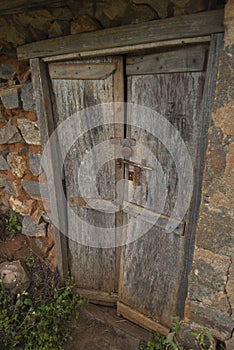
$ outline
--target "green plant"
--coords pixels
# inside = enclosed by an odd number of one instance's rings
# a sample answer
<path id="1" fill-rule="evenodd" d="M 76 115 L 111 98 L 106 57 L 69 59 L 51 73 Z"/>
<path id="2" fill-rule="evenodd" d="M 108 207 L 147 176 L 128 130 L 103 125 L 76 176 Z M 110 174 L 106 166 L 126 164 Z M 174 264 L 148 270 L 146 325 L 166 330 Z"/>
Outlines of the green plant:
<path id="1" fill-rule="evenodd" d="M 212 335 L 209 330 L 206 329 L 201 332 L 193 332 L 191 333 L 195 336 L 197 344 L 200 350 L 215 350 L 214 339 Z"/>
<path id="2" fill-rule="evenodd" d="M 51 292 L 49 297 L 43 299 L 43 296 L 35 299 L 27 292 L 23 292 L 11 299 L 8 292 L 2 287 L 0 291 L 0 349 L 6 349 L 10 350 L 20 348 L 27 350 L 61 350 L 64 342 L 70 338 L 70 327 L 67 325 L 72 316 L 78 317 L 78 307 L 85 303 L 75 294 L 73 282 L 69 280 L 64 287 L 52 287 Z"/>
<path id="3" fill-rule="evenodd" d="M 26 253 L 26 255 L 24 261 L 27 267 L 31 268 L 34 264 L 35 262 L 35 258 L 33 254 L 32 249 L 29 248 Z"/>
<path id="4" fill-rule="evenodd" d="M 158 333 L 150 334 L 149 339 L 147 342 L 140 340 L 138 341 L 139 345 L 139 350 L 184 350 L 183 346 L 179 343 L 178 336 L 180 328 L 181 322 L 178 318 L 175 318 L 173 323 L 172 330 L 166 337 Z M 214 339 L 209 330 L 204 330 L 201 332 L 191 332 L 195 336 L 195 340 L 199 349 L 202 350 L 215 350 Z"/>
<path id="5" fill-rule="evenodd" d="M 20 233 L 22 230 L 22 226 L 19 220 L 19 216 L 18 215 L 15 211 L 11 211 L 10 217 L 5 219 L 5 227 L 9 232 L 13 234 Z"/>

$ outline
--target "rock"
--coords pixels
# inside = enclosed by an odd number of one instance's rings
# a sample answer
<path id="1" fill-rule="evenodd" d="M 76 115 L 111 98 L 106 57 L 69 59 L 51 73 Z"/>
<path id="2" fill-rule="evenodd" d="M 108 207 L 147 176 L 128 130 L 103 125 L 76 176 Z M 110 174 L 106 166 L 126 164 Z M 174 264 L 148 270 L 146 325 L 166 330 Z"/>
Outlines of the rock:
<path id="1" fill-rule="evenodd" d="M 8 165 L 6 160 L 5 159 L 1 154 L 0 156 L 0 170 L 9 170 L 10 169 Z"/>
<path id="2" fill-rule="evenodd" d="M 32 220 L 33 220 L 34 224 L 38 225 L 43 221 L 43 217 L 44 211 L 41 207 L 38 207 L 33 213 L 31 216 Z"/>
<path id="3" fill-rule="evenodd" d="M 45 237 L 46 235 L 46 228 L 47 224 L 46 223 L 42 223 L 38 225 L 35 225 L 30 216 L 26 216 L 23 218 L 22 225 L 22 233 L 28 236 L 37 237 Z"/>
<path id="4" fill-rule="evenodd" d="M 25 118 L 21 118 L 23 119 L 18 119 L 18 126 L 26 143 L 31 144 L 37 145 L 41 145 L 41 141 L 40 132 L 39 128 L 36 122 L 33 122 Z"/>
<path id="5" fill-rule="evenodd" d="M 14 196 L 11 196 L 9 202 L 11 206 L 12 209 L 18 213 L 23 216 L 30 216 L 35 206 L 35 201 L 32 199 L 25 199 L 23 196 L 18 198 Z"/>
<path id="6" fill-rule="evenodd" d="M 13 152 L 8 154 L 7 159 L 8 164 L 10 167 L 13 174 L 20 178 L 22 178 L 24 175 L 27 169 L 27 165 L 26 156 L 22 154 L 15 152 Z"/>
<path id="7" fill-rule="evenodd" d="M 0 174 L 0 188 L 1 188 L 5 187 L 6 175 L 4 174 Z"/>
<path id="8" fill-rule="evenodd" d="M 16 127 L 13 123 L 12 121 L 8 121 L 8 123 L 0 129 L 0 144 L 9 144 L 16 143 L 22 141 L 22 139 L 17 128 Z"/>
<path id="9" fill-rule="evenodd" d="M 48 187 L 46 183 L 40 183 L 40 185 L 38 181 L 22 181 L 22 185 L 24 189 L 31 197 L 35 199 L 39 199 L 44 198 L 42 199 L 47 199 L 49 198 Z"/>
<path id="10" fill-rule="evenodd" d="M 0 123 L 2 123 L 6 122 L 6 121 L 1 111 L 0 112 Z"/>
<path id="11" fill-rule="evenodd" d="M 14 86 L 13 86 L 6 89 L 2 89 L 0 92 L 1 99 L 3 104 L 7 109 L 20 108 L 21 108 L 21 105 L 19 97 L 20 90 L 20 86 L 16 86 L 18 85 Z"/>
<path id="12" fill-rule="evenodd" d="M 41 154 L 37 153 L 36 153 L 30 153 L 29 161 L 30 163 L 30 170 L 34 175 L 38 175 L 42 172 L 40 170 Z"/>
<path id="13" fill-rule="evenodd" d="M 226 350 L 233 350 L 234 348 L 234 338 L 232 338 L 230 339 L 225 342 L 226 348 Z"/>
<path id="14" fill-rule="evenodd" d="M 19 197 L 22 193 L 22 189 L 23 191 L 21 184 L 22 183 L 17 180 L 13 180 L 15 181 L 12 181 L 12 188 L 16 197 Z"/>
<path id="15" fill-rule="evenodd" d="M 26 82 L 21 84 L 21 98 L 23 105 L 23 109 L 27 111 L 36 111 L 36 107 L 33 92 L 33 86 L 31 82 Z"/>
<path id="16" fill-rule="evenodd" d="M 0 264 L 0 283 L 2 283 L 5 287 L 5 288 L 9 289 L 11 294 L 15 294 L 22 291 L 27 290 L 30 284 L 30 279 L 25 269 L 19 260 L 15 260 L 17 261 L 9 262 L 4 262 Z"/>
<path id="17" fill-rule="evenodd" d="M 83 16 L 79 16 L 76 20 L 71 22 L 71 34 L 76 34 L 84 32 L 92 31 L 96 30 L 101 29 L 101 25 L 98 23 L 96 19 L 91 17 L 92 16 L 85 15 L 81 15 Z"/>
<path id="18" fill-rule="evenodd" d="M 70 34 L 69 26 L 70 26 L 69 22 L 63 21 L 56 21 L 58 20 L 54 21 L 53 22 L 48 30 L 48 34 L 50 38 L 58 37 L 59 36 L 66 35 Z"/>
<path id="19" fill-rule="evenodd" d="M 137 5 L 139 5 L 141 4 L 150 6 L 153 10 L 155 10 L 160 18 L 166 18 L 168 15 L 167 9 L 170 1 L 168 0 L 160 1 L 162 0 L 132 0 L 133 3 Z"/>
<path id="20" fill-rule="evenodd" d="M 14 192 L 12 186 L 12 182 L 10 180 L 6 179 L 5 184 L 5 190 L 8 194 L 13 195 L 14 195 Z"/>
<path id="21" fill-rule="evenodd" d="M 14 64 L 8 63 L 6 64 L 1 64 L 0 67 L 0 78 L 8 80 L 13 80 L 15 75 L 15 71 L 13 65 Z"/>
<path id="22" fill-rule="evenodd" d="M 52 269 L 56 269 L 57 267 L 57 262 L 56 251 L 55 244 L 50 251 L 48 255 L 47 260 L 49 261 L 52 268 Z"/>

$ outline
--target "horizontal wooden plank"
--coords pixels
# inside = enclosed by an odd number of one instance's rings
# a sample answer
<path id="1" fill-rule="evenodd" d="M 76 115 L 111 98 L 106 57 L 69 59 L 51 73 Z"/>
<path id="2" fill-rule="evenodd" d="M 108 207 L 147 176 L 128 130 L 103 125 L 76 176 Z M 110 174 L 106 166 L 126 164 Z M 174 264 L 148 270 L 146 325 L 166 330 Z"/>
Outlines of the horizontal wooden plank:
<path id="1" fill-rule="evenodd" d="M 24 59 L 36 57 L 44 57 L 75 52 L 117 47 L 155 42 L 166 40 L 207 35 L 218 32 L 223 32 L 223 10 L 215 10 L 208 13 L 206 12 L 153 21 L 132 25 L 105 29 L 92 32 L 66 36 L 32 43 L 21 46 L 17 49 L 19 59 Z"/>
<path id="2" fill-rule="evenodd" d="M 74 206 L 83 207 L 89 209 L 93 209 L 98 210 L 112 212 L 114 213 L 119 210 L 119 205 L 113 201 L 100 198 L 92 198 L 74 197 L 70 197 L 69 199 L 69 203 L 70 205 L 76 207 Z"/>
<path id="3" fill-rule="evenodd" d="M 76 293 L 82 297 L 83 298 L 95 304 L 110 306 L 116 305 L 117 301 L 117 294 L 113 293 L 109 293 L 105 292 L 92 290 L 77 288 L 75 288 Z"/>
<path id="4" fill-rule="evenodd" d="M 193 44 L 210 43 L 210 35 L 206 36 L 202 36 L 189 38 L 184 38 L 155 42 L 143 44 L 127 45 L 122 47 L 118 47 L 102 49 L 97 50 L 77 52 L 68 54 L 45 57 L 42 59 L 46 62 L 58 61 L 62 61 L 74 59 L 78 59 L 90 57 L 97 57 L 109 55 L 123 54 L 135 52 L 139 52 L 145 50 L 154 49 L 171 48 L 178 47 L 182 45 L 183 47 L 189 45 Z"/>
<path id="5" fill-rule="evenodd" d="M 191 48 L 175 50 L 172 52 L 167 52 L 151 54 L 142 56 L 132 57 L 127 58 L 126 65 L 126 74 L 129 75 L 156 74 L 165 73 L 169 73 L 194 71 L 202 71 L 205 69 L 206 57 L 206 51 L 205 47 L 200 46 Z"/>
<path id="6" fill-rule="evenodd" d="M 93 79 L 91 80 L 100 79 L 105 79 L 109 76 L 114 72 L 116 68 L 116 64 L 112 63 L 94 63 L 90 64 L 86 63 L 75 63 L 63 64 L 55 63 L 49 65 L 49 72 L 52 79 L 88 79 L 86 80 Z"/>
<path id="7" fill-rule="evenodd" d="M 117 314 L 122 316 L 131 321 L 143 327 L 144 328 L 150 330 L 148 331 L 158 332 L 163 335 L 168 335 L 168 334 L 170 330 L 166 327 L 147 317 L 135 310 L 118 301 L 117 304 Z"/>
<path id="8" fill-rule="evenodd" d="M 165 228 L 167 224 L 169 219 L 175 221 L 178 225 L 176 229 L 173 232 L 181 236 L 184 234 L 184 229 L 185 223 L 162 214 L 153 212 L 153 211 L 143 207 L 137 205 L 133 203 L 129 203 L 125 201 L 123 201 L 123 212 L 128 214 L 132 216 L 141 216 L 141 219 L 151 224 L 155 224 L 155 225 L 159 227 Z M 156 216 L 157 216 L 160 215 L 156 223 L 156 225 L 155 222 Z"/>
<path id="9" fill-rule="evenodd" d="M 51 1 L 45 0 L 29 0 L 31 1 L 25 0 L 10 0 L 12 1 L 6 0 L 1 0 L 0 3 L 0 14 L 3 15 L 12 14 L 22 12 L 26 10 L 30 10 L 41 9 L 47 5 L 50 7 L 56 7 L 63 6 L 65 2 L 64 0 L 49 0 Z"/>

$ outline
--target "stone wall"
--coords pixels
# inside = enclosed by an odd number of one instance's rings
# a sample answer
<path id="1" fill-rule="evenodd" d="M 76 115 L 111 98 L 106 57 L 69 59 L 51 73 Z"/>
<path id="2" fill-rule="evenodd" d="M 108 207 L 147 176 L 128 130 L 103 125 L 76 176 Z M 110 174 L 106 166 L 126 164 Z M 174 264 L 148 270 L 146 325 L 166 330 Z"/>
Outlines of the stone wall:
<path id="1" fill-rule="evenodd" d="M 213 123 L 209 130 L 205 172 L 203 182 L 203 193 L 197 230 L 195 251 L 193 265 L 189 280 L 189 291 L 186 308 L 186 322 L 193 328 L 209 328 L 214 335 L 227 343 L 228 349 L 234 349 L 234 338 L 232 338 L 234 329 L 234 63 L 234 0 L 229 0 L 225 9 L 225 28 L 224 47 L 220 55 L 215 98 L 212 115 Z"/>
<path id="2" fill-rule="evenodd" d="M 30 69 L 28 63 L 6 58 L 0 66 L 0 77 L 2 81 L 0 89 L 0 96 L 1 100 L 0 109 L 0 194 L 1 198 L 0 203 L 0 213 L 7 213 L 11 208 L 22 216 L 22 233 L 30 237 L 30 243 L 35 253 L 47 258 L 51 261 L 53 267 L 56 265 L 53 230 L 45 213 L 43 206 L 38 184 L 40 173 L 41 142 L 39 129 L 37 125 L 37 117 L 35 111 L 35 103 L 33 97 L 33 90 L 30 78 Z"/>

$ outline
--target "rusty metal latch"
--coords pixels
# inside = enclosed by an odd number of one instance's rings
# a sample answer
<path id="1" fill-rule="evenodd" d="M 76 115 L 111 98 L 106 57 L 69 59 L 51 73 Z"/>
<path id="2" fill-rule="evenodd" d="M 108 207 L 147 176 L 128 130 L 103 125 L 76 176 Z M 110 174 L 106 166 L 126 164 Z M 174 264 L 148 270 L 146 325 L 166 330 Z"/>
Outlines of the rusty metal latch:
<path id="1" fill-rule="evenodd" d="M 148 170 L 152 171 L 154 169 L 143 164 L 139 164 L 132 161 L 120 158 L 119 157 L 116 161 L 116 166 L 121 167 L 122 167 L 122 164 L 125 164 L 134 168 L 134 171 L 129 171 L 128 174 L 128 179 L 131 181 L 133 181 L 133 185 L 136 186 L 140 186 L 140 182 L 141 170 Z M 142 160 L 142 163 L 144 163 L 144 160 Z"/>

